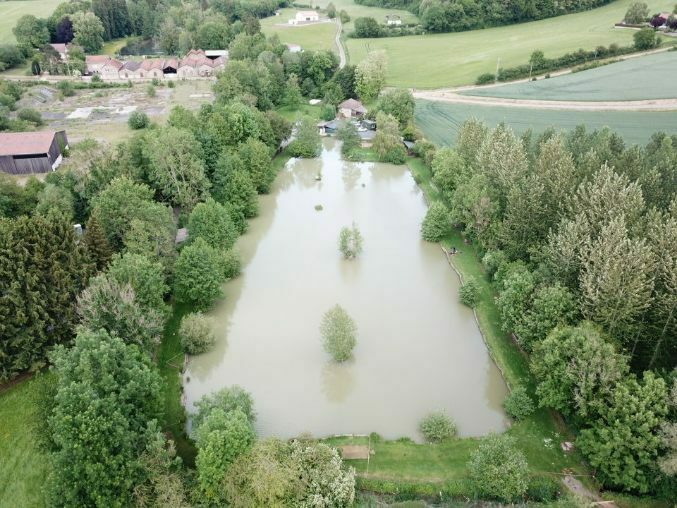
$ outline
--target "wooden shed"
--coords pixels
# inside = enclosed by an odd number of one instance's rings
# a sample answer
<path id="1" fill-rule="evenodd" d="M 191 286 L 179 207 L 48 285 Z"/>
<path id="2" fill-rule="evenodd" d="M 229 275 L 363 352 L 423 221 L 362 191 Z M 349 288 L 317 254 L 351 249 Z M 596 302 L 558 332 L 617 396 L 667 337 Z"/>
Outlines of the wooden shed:
<path id="1" fill-rule="evenodd" d="M 24 174 L 45 173 L 56 169 L 62 161 L 64 149 L 68 148 L 68 142 L 65 131 L 42 131 L 36 132 L 0 133 L 0 170 L 6 173 L 18 175 Z"/>

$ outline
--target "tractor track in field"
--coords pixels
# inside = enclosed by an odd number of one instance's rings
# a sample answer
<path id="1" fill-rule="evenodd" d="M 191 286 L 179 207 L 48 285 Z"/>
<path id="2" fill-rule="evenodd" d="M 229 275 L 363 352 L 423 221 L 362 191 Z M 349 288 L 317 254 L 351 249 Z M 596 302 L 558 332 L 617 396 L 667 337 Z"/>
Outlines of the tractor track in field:
<path id="1" fill-rule="evenodd" d="M 572 101 L 515 99 L 462 95 L 449 90 L 431 90 L 429 91 L 413 91 L 414 98 L 442 102 L 483 106 L 507 107 L 537 109 L 568 110 L 577 111 L 677 111 L 677 99 L 658 99 L 627 101 Z"/>

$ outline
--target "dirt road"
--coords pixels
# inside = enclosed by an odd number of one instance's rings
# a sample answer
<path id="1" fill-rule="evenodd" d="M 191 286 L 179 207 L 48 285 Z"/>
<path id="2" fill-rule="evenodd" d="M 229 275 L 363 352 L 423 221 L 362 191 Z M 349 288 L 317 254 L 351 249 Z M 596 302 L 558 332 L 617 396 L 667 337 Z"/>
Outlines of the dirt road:
<path id="1" fill-rule="evenodd" d="M 339 17 L 337 17 L 336 22 L 338 26 L 337 32 L 335 38 L 335 42 L 338 49 L 340 61 L 339 68 L 340 69 L 344 68 L 347 62 L 345 50 L 342 43 L 341 39 L 342 31 L 342 23 Z"/>
<path id="2" fill-rule="evenodd" d="M 429 91 L 413 91 L 414 98 L 443 102 L 484 106 L 508 107 L 538 109 L 586 111 L 673 111 L 677 110 L 677 99 L 660 99 L 629 101 L 600 101 L 596 102 L 582 101 L 559 101 L 514 99 L 461 95 L 455 92 L 442 90 L 433 90 Z"/>

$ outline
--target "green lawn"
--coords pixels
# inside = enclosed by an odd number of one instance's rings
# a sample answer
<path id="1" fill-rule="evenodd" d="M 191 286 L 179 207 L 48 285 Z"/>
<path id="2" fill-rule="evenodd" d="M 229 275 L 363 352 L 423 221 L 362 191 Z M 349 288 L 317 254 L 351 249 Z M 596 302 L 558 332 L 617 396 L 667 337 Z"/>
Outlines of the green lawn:
<path id="1" fill-rule="evenodd" d="M 45 378 L 37 377 L 17 384 L 9 388 L 0 391 L 0 508 L 29 507 L 40 507 L 46 505 L 42 489 L 48 472 L 48 461 L 47 454 L 37 447 L 33 432 L 36 416 L 34 398 Z"/>
<path id="2" fill-rule="evenodd" d="M 664 53 L 634 58 L 589 70 L 531 82 L 509 84 L 497 87 L 474 89 L 462 93 L 467 95 L 522 99 L 547 100 L 609 101 L 677 98 L 677 52 L 669 51 Z"/>
<path id="3" fill-rule="evenodd" d="M 261 20 L 261 24 L 262 32 L 269 36 L 274 34 L 278 35 L 282 43 L 291 44 L 297 44 L 306 50 L 331 50 L 338 53 L 335 43 L 335 38 L 337 29 L 337 25 L 332 22 L 326 22 L 300 26 L 288 25 L 288 19 L 293 17 L 300 9 L 292 8 L 280 9 L 280 16 L 273 16 Z"/>
<path id="4" fill-rule="evenodd" d="M 541 132 L 549 127 L 568 131 L 581 123 L 591 130 L 598 129 L 607 126 L 623 136 L 627 144 L 646 144 L 652 134 L 657 131 L 663 131 L 671 133 L 677 132 L 677 114 L 673 112 L 643 112 L 607 111 L 603 112 L 585 111 L 545 110 L 522 108 L 454 104 L 432 101 L 416 100 L 415 118 L 417 127 L 421 129 L 426 138 L 439 145 L 454 145 L 458 131 L 465 120 L 473 117 L 483 121 L 492 128 L 502 121 L 508 124 L 519 134 L 530 128 L 536 133 Z"/>
<path id="5" fill-rule="evenodd" d="M 531 53 L 537 49 L 544 51 L 546 57 L 556 57 L 581 48 L 590 50 L 599 45 L 619 44 L 629 46 L 632 42 L 633 30 L 614 29 L 612 25 L 622 19 L 628 7 L 635 0 L 618 0 L 608 5 L 589 11 L 522 24 L 458 33 L 375 39 L 347 39 L 347 45 L 351 63 L 357 63 L 365 57 L 368 50 L 385 49 L 389 58 L 388 84 L 394 86 L 428 88 L 472 84 L 479 75 L 486 72 L 495 72 L 498 60 L 503 68 L 526 63 Z M 671 0 L 647 0 L 650 12 L 672 10 L 675 3 Z"/>
<path id="6" fill-rule="evenodd" d="M 385 15 L 399 15 L 404 23 L 417 23 L 418 17 L 410 11 L 398 9 L 389 9 L 356 4 L 353 0 L 317 0 L 314 5 L 324 8 L 331 2 L 336 7 L 337 11 L 345 10 L 351 17 L 351 21 L 344 25 L 344 29 L 347 33 L 353 30 L 353 22 L 356 17 L 373 17 L 378 23 L 385 24 Z"/>
<path id="7" fill-rule="evenodd" d="M 63 0 L 8 0 L 6 1 L 0 1 L 0 44 L 11 43 L 15 43 L 15 38 L 12 30 L 20 17 L 26 14 L 30 14 L 39 17 L 48 17 Z"/>

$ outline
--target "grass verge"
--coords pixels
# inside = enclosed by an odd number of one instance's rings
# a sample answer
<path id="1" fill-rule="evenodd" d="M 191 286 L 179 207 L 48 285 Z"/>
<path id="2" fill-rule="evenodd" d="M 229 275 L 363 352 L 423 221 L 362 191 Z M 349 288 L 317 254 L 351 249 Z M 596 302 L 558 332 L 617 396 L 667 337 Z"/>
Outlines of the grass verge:
<path id="1" fill-rule="evenodd" d="M 38 422 L 35 398 L 47 376 L 36 376 L 12 385 L 0 392 L 0 508 L 19 507 L 41 507 L 46 505 L 43 488 L 49 469 L 48 453 L 38 447 L 33 431 Z"/>

